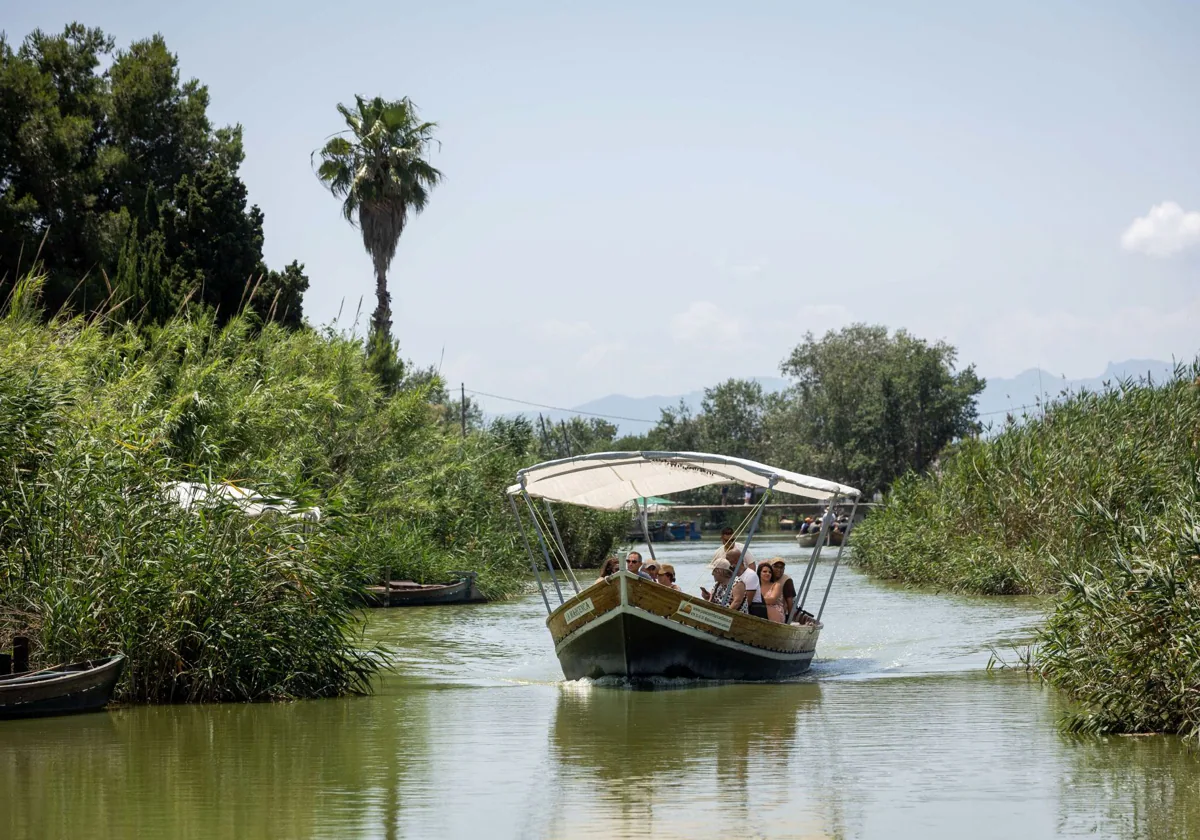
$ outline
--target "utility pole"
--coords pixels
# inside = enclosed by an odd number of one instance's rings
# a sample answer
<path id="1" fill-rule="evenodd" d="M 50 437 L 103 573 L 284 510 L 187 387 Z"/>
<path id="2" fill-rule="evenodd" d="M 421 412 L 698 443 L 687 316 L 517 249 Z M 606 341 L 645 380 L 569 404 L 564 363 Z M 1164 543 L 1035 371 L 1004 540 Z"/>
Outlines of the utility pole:
<path id="1" fill-rule="evenodd" d="M 461 400 L 460 404 L 461 408 L 461 424 L 462 436 L 465 440 L 467 428 L 466 408 L 465 389 L 465 384 L 460 382 L 460 392 Z"/>
<path id="2" fill-rule="evenodd" d="M 543 450 L 545 457 L 551 457 L 550 452 L 550 443 L 546 428 L 545 420 L 543 416 L 539 411 L 539 424 L 543 446 Z"/>
<path id="3" fill-rule="evenodd" d="M 560 420 L 560 424 L 562 431 L 568 458 L 573 456 L 570 439 L 564 420 Z"/>

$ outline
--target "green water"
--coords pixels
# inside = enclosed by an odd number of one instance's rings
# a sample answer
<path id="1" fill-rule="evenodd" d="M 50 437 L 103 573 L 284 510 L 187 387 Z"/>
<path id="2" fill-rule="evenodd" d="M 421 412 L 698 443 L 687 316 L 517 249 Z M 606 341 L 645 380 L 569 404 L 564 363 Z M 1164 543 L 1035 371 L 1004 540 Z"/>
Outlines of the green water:
<path id="1" fill-rule="evenodd" d="M 839 574 L 812 674 L 794 683 L 770 685 L 665 685 L 652 692 L 560 680 L 537 594 L 513 603 L 372 612 L 367 633 L 394 646 L 399 674 L 382 678 L 376 696 L 284 705 L 133 708 L 88 716 L 0 723 L 0 838 L 430 838 L 789 837 L 903 838 L 1182 837 L 1200 836 L 1200 758 L 1175 738 L 1072 739 L 1055 730 L 1060 700 L 1020 674 L 985 672 L 989 648 L 1026 638 L 1039 617 L 1036 603 L 920 594 L 880 585 L 850 571 Z M 710 545 L 661 548 L 678 569 L 680 584 L 695 592 Z M 793 543 L 761 543 L 760 551 L 797 556 Z"/>

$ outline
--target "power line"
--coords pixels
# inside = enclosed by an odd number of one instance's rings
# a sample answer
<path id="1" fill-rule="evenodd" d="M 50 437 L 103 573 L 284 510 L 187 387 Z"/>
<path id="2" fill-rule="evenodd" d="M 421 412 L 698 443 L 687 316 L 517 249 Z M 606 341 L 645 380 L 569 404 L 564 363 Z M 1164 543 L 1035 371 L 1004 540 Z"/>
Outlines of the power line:
<path id="1" fill-rule="evenodd" d="M 640 418 L 635 418 L 604 414 L 554 406 L 469 389 L 465 389 L 467 393 L 529 406 L 578 415 L 582 415 L 606 419 L 653 424 L 659 421 Z"/>
<path id="2" fill-rule="evenodd" d="M 1018 410 L 1029 408 L 1035 408 L 1039 407 L 1039 404 L 1026 404 L 1003 409 L 980 413 L 977 416 L 981 417 L 999 414 L 1005 414 L 1012 413 Z"/>

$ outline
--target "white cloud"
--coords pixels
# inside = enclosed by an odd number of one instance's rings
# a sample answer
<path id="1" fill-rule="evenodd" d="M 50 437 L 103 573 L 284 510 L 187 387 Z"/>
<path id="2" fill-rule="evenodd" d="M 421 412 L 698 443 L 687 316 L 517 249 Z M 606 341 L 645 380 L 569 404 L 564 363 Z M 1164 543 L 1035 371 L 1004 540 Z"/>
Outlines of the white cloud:
<path id="1" fill-rule="evenodd" d="M 578 361 L 578 366 L 583 369 L 616 368 L 625 352 L 625 344 L 620 342 L 603 342 L 594 345 L 584 352 Z"/>
<path id="2" fill-rule="evenodd" d="M 1166 201 L 1151 208 L 1147 215 L 1135 219 L 1122 235 L 1121 242 L 1123 249 L 1156 257 L 1167 257 L 1200 244 L 1200 211 L 1185 212 L 1180 205 L 1172 201 Z"/>
<path id="3" fill-rule="evenodd" d="M 706 339 L 714 343 L 736 340 L 741 337 L 743 330 L 743 321 L 709 300 L 693 302 L 684 312 L 673 315 L 670 321 L 670 334 L 677 343 L 692 343 Z"/>

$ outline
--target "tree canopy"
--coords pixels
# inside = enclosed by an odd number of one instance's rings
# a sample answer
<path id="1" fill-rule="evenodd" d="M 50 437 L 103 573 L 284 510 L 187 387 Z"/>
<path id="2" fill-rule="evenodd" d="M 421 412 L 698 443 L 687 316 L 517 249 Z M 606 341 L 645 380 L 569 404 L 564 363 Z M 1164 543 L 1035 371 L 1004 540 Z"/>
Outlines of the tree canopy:
<path id="1" fill-rule="evenodd" d="M 280 271 L 268 271 L 263 261 L 263 213 L 252 204 L 238 171 L 243 159 L 241 126 L 213 127 L 208 118 L 209 93 L 198 80 L 181 80 L 177 60 L 159 34 L 121 49 L 102 30 L 72 23 L 58 35 L 35 30 L 16 48 L 0 35 L 0 297 L 36 261 L 46 276 L 44 305 L 47 312 L 113 310 L 123 317 L 164 321 L 184 300 L 212 307 L 223 322 L 244 306 L 294 326 L 302 322 L 301 298 L 309 282 L 297 261 Z"/>
<path id="2" fill-rule="evenodd" d="M 370 100 L 356 95 L 354 109 L 339 103 L 337 107 L 348 128 L 329 139 L 318 152 L 321 162 L 317 170 L 318 177 L 336 197 L 343 199 L 343 216 L 360 229 L 364 247 L 371 256 L 376 276 L 377 305 L 372 317 L 372 330 L 385 342 L 391 340 L 391 299 L 387 284 L 387 275 L 410 214 L 418 214 L 426 208 L 430 191 L 441 181 L 442 173 L 426 161 L 437 123 L 420 121 L 415 105 L 406 97 L 392 102 L 377 96 Z"/>
<path id="3" fill-rule="evenodd" d="M 795 382 L 781 398 L 769 432 L 776 457 L 789 464 L 849 482 L 868 493 L 886 488 L 906 471 L 925 471 L 948 443 L 979 431 L 975 399 L 985 384 L 971 365 L 955 373 L 956 349 L 943 342 L 931 344 L 901 329 L 890 335 L 886 327 L 855 324 L 817 340 L 810 332 L 783 363 L 780 369 Z"/>
<path id="4" fill-rule="evenodd" d="M 792 385 L 778 393 L 767 393 L 755 380 L 731 379 L 705 390 L 698 414 L 685 403 L 663 410 L 657 424 L 649 432 L 615 437 L 614 427 L 601 419 L 572 418 L 567 425 L 574 453 L 608 450 L 638 450 L 705 451 L 743 457 L 851 484 L 867 494 L 886 489 L 906 471 L 926 471 L 948 444 L 978 431 L 975 398 L 985 385 L 971 366 L 955 371 L 956 350 L 945 342 L 929 343 L 902 330 L 890 333 L 886 327 L 856 324 L 818 339 L 809 333 L 780 366 Z M 552 428 L 541 449 L 546 458 L 569 454 Z M 715 501 L 717 490 L 701 490 L 688 495 L 692 501 Z"/>

